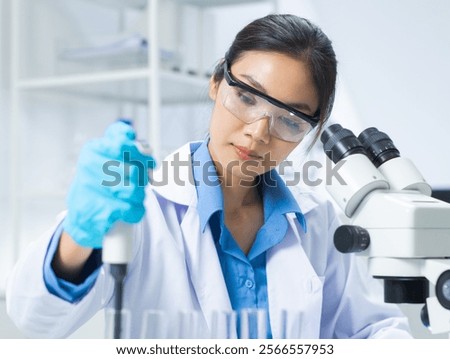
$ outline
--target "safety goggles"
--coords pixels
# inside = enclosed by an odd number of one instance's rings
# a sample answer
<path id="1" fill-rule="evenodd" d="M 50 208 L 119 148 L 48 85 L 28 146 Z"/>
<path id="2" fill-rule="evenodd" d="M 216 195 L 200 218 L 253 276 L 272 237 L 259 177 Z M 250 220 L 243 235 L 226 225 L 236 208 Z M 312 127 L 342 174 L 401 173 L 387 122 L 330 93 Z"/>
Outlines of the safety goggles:
<path id="1" fill-rule="evenodd" d="M 224 76 L 229 86 L 225 89 L 222 102 L 224 107 L 237 118 L 248 124 L 253 123 L 264 118 L 269 118 L 269 133 L 273 136 L 288 142 L 299 142 L 319 123 L 319 110 L 312 116 L 308 115 L 291 107 L 276 99 L 271 97 L 260 91 L 234 78 L 226 61 L 224 65 Z"/>

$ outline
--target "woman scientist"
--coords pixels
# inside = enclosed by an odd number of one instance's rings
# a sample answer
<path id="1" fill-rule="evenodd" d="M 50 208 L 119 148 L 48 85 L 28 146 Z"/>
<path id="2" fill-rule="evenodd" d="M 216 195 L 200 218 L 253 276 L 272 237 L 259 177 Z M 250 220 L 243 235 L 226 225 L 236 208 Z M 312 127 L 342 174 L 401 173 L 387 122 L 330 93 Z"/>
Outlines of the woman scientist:
<path id="1" fill-rule="evenodd" d="M 407 321 L 397 307 L 376 300 L 370 285 L 373 279 L 359 273 L 351 255 L 342 255 L 335 250 L 332 239 L 338 220 L 330 204 L 302 188 L 287 188 L 275 169 L 312 129 L 317 136 L 331 112 L 335 93 L 336 59 L 330 41 L 320 29 L 306 20 L 292 15 L 270 15 L 252 22 L 240 31 L 211 78 L 209 94 L 214 102 L 208 140 L 186 145 L 169 157 L 154 174 L 154 183 L 143 188 L 142 165 L 152 166 L 151 158 L 138 153 L 133 128 L 121 121 L 111 125 L 103 138 L 89 142 L 81 152 L 77 172 L 68 197 L 68 211 L 58 224 L 32 246 L 16 265 L 8 284 L 7 311 L 17 326 L 31 337 L 64 337 L 69 335 L 101 309 L 112 304 L 113 283 L 101 262 L 101 249 L 104 236 L 118 220 L 138 224 L 135 233 L 133 255 L 125 282 L 124 306 L 132 313 L 131 337 L 139 337 L 145 311 L 150 309 L 173 313 L 179 311 L 197 311 L 202 313 L 205 327 L 211 324 L 211 313 L 218 310 L 265 309 L 269 314 L 268 337 L 282 337 L 281 312 L 302 313 L 301 332 L 304 338 L 409 338 Z M 105 164 L 124 164 L 137 164 L 126 179 L 128 184 L 106 185 Z"/>

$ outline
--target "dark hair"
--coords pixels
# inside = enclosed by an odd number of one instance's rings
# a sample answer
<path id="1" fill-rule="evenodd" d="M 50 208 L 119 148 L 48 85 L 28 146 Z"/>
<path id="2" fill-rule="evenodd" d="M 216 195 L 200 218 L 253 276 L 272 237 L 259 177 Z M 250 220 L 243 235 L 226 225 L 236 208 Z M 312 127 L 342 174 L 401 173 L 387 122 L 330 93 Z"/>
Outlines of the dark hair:
<path id="1" fill-rule="evenodd" d="M 237 34 L 224 59 L 230 64 L 236 61 L 247 51 L 271 51 L 287 55 L 305 62 L 310 69 L 319 99 L 319 109 L 320 119 L 315 140 L 317 139 L 324 124 L 331 114 L 334 101 L 337 70 L 337 60 L 331 42 L 321 29 L 306 19 L 291 14 L 274 14 L 256 20 L 247 25 Z M 216 67 L 213 74 L 213 80 L 218 84 L 224 77 L 224 61 L 221 61 Z"/>

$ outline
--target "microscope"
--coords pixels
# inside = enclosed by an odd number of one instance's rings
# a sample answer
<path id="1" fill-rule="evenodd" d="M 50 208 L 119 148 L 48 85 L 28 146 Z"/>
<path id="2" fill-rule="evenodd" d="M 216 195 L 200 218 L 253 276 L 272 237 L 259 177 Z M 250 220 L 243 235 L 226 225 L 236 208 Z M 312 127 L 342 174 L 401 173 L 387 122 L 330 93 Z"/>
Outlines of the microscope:
<path id="1" fill-rule="evenodd" d="M 324 150 L 329 159 L 339 166 L 340 181 L 334 181 L 326 186 L 329 193 L 349 219 L 348 224 L 338 227 L 334 235 L 334 245 L 339 252 L 367 256 L 369 272 L 372 276 L 384 280 L 384 300 L 388 303 L 424 303 L 420 316 L 423 323 L 433 334 L 450 333 L 450 204 L 431 197 L 431 188 L 411 161 L 402 157 L 389 136 L 373 127 L 365 129 L 358 137 L 337 123 L 328 127 L 321 136 Z"/>

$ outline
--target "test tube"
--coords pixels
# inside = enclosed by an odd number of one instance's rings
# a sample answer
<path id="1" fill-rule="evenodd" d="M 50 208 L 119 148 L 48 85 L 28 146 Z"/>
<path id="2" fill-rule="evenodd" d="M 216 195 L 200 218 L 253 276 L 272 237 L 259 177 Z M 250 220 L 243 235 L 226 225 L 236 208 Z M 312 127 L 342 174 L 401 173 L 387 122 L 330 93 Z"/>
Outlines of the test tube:
<path id="1" fill-rule="evenodd" d="M 190 310 L 186 311 L 178 311 L 177 322 L 178 332 L 175 337 L 171 336 L 171 338 L 178 339 L 193 339 L 206 338 L 207 336 L 203 329 L 205 328 L 203 316 L 202 312 L 197 310 Z"/>
<path id="2" fill-rule="evenodd" d="M 237 339 L 237 316 L 236 311 L 216 310 L 212 312 L 211 316 L 210 339 Z"/>
<path id="3" fill-rule="evenodd" d="M 282 310 L 280 314 L 280 318 L 281 324 L 280 322 L 281 334 L 280 339 L 298 339 L 302 338 L 302 326 L 303 312 L 298 310 Z"/>
<path id="4" fill-rule="evenodd" d="M 169 339 L 169 321 L 170 319 L 164 311 L 160 310 L 146 310 L 143 315 L 142 327 L 141 334 L 141 339 Z"/>
<path id="5" fill-rule="evenodd" d="M 239 326 L 238 330 L 240 339 L 267 339 L 267 322 L 268 320 L 267 311 L 262 309 L 244 309 L 239 312 Z"/>

